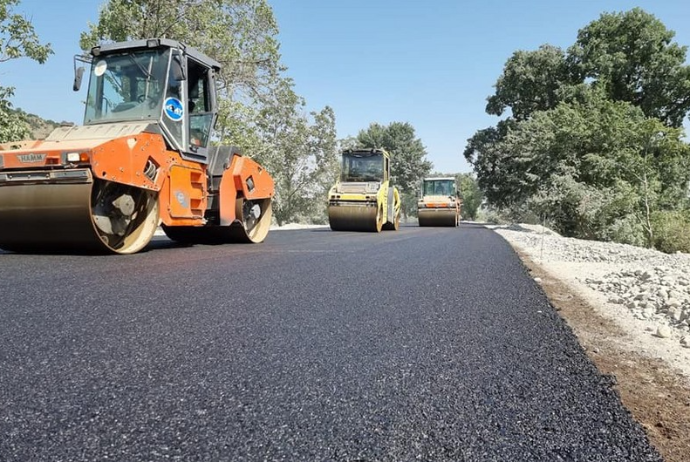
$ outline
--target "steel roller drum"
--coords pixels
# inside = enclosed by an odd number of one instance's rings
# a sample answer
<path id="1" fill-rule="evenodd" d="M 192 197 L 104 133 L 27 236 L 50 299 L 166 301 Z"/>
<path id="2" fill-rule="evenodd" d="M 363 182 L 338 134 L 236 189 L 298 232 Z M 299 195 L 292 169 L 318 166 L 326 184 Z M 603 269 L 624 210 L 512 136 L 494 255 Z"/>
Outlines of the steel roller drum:
<path id="1" fill-rule="evenodd" d="M 235 210 L 236 221 L 226 226 L 216 226 L 194 227 L 186 226 L 176 227 L 162 226 L 163 230 L 170 239 L 181 243 L 213 245 L 228 243 L 262 243 L 270 230 L 272 215 L 272 198 L 252 200 L 237 199 Z"/>
<path id="2" fill-rule="evenodd" d="M 98 204 L 109 192 L 108 182 L 94 182 L 89 171 L 79 170 L 60 177 L 48 172 L 16 173 L 2 177 L 0 183 L 0 249 L 18 252 L 50 251 L 58 252 L 117 253 L 126 254 L 138 251 L 148 243 L 156 230 L 158 222 L 158 205 L 154 193 L 117 184 L 120 192 L 125 190 L 131 200 L 132 214 L 124 221 L 118 218 L 121 227 L 115 231 L 105 232 L 95 224 L 99 219 L 102 227 L 107 220 L 109 226 L 114 218 L 104 215 L 104 208 Z"/>
<path id="3" fill-rule="evenodd" d="M 453 227 L 457 226 L 457 215 L 455 209 L 420 209 L 418 212 L 418 216 L 419 226 Z"/>
<path id="4" fill-rule="evenodd" d="M 380 209 L 375 205 L 355 204 L 357 205 L 342 204 L 340 205 L 329 205 L 328 209 L 329 223 L 332 230 L 337 231 L 363 231 L 380 232 L 383 224 L 381 214 L 376 214 Z"/>

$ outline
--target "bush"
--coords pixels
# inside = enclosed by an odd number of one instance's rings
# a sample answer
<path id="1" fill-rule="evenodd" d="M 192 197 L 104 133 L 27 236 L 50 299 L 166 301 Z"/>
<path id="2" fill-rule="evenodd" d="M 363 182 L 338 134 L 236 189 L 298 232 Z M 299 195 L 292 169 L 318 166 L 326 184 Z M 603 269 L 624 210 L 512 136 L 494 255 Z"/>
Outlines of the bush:
<path id="1" fill-rule="evenodd" d="M 656 249 L 667 253 L 673 253 L 679 251 L 685 253 L 690 253 L 690 217 L 687 212 L 679 211 L 660 211 L 652 214 L 652 226 L 654 237 L 653 244 Z"/>
<path id="2" fill-rule="evenodd" d="M 614 242 L 642 247 L 646 246 L 646 239 L 644 230 L 638 219 L 632 215 L 631 215 L 614 220 L 613 222 L 606 230 L 606 239 Z"/>
<path id="3" fill-rule="evenodd" d="M 529 207 L 551 224 L 552 228 L 563 236 L 584 239 L 590 239 L 600 240 L 605 239 L 604 229 L 608 213 L 607 208 L 611 205 L 612 192 L 607 189 L 601 189 L 576 181 L 573 177 L 566 175 L 553 175 L 550 186 L 541 190 L 528 201 Z"/>
<path id="4" fill-rule="evenodd" d="M 479 208 L 476 219 L 477 221 L 491 224 L 498 225 L 506 224 L 510 220 L 507 220 L 496 210 L 492 208 Z"/>

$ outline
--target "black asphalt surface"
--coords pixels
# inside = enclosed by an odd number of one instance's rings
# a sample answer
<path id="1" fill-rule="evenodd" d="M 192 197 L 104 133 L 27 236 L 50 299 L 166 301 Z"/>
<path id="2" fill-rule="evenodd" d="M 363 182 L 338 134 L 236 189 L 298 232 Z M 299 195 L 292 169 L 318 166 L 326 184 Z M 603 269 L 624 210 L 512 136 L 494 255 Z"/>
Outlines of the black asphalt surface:
<path id="1" fill-rule="evenodd" d="M 160 237 L 141 254 L 130 256 L 20 255 L 0 252 L 0 461 L 550 461 L 655 461 L 662 460 L 620 402 L 609 377 L 600 375 L 508 244 L 498 234 L 480 226 L 464 224 L 459 229 L 406 227 L 382 234 L 335 232 L 325 229 L 271 232 L 264 244 L 183 247 Z"/>

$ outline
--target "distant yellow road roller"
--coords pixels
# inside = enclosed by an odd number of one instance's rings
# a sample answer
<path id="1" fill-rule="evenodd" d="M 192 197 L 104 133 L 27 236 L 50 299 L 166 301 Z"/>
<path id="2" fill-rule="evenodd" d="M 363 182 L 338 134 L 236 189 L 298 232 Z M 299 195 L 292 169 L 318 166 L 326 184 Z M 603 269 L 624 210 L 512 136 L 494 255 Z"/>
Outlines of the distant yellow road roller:
<path id="1" fill-rule="evenodd" d="M 458 196 L 457 190 L 456 179 L 452 177 L 436 177 L 432 178 L 425 178 L 422 182 L 420 198 L 418 202 L 418 216 L 419 226 L 444 226 L 453 227 L 458 226 L 460 218 L 461 202 Z"/>
<path id="2" fill-rule="evenodd" d="M 340 180 L 329 190 L 328 212 L 330 228 L 335 231 L 363 231 L 378 232 L 382 230 L 399 230 L 401 202 L 398 189 L 390 184 L 390 155 L 383 149 L 371 149 L 369 150 L 347 150 L 342 153 L 342 166 Z"/>

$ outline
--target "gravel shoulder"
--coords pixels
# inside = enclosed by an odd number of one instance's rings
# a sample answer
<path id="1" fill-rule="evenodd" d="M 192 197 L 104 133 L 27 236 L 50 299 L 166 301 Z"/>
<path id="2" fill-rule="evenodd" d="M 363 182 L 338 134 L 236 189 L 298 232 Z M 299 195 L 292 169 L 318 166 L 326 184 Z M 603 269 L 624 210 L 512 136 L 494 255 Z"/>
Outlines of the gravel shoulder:
<path id="1" fill-rule="evenodd" d="M 615 378 L 616 388 L 624 405 L 644 428 L 652 442 L 667 462 L 686 462 L 690 453 L 690 347 L 690 292 L 686 275 L 690 274 L 690 255 L 672 255 L 619 244 L 595 242 L 564 238 L 544 227 L 528 225 L 488 226 L 509 242 L 545 292 L 550 301 L 574 331 L 584 349 L 602 373 Z"/>

